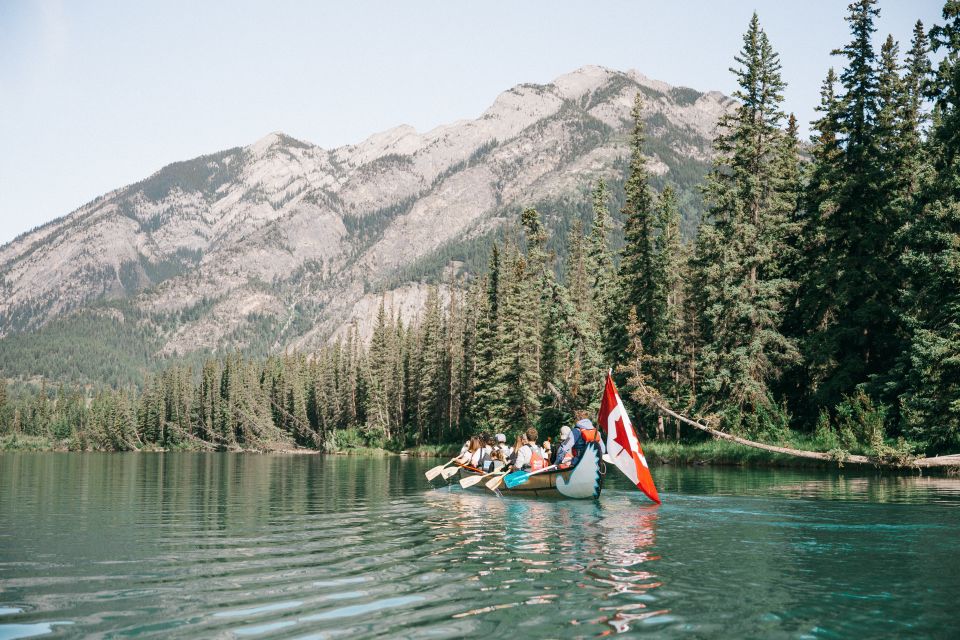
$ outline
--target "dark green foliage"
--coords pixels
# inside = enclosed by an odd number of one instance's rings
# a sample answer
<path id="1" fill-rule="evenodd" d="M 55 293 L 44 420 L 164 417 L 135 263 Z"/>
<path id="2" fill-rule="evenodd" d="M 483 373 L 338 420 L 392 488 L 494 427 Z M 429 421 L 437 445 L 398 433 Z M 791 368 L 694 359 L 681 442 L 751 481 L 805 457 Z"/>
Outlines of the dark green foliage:
<path id="1" fill-rule="evenodd" d="M 157 201 L 164 199 L 175 189 L 179 189 L 187 193 L 198 192 L 209 198 L 213 197 L 218 188 L 235 180 L 242 163 L 242 148 L 234 148 L 222 152 L 168 165 L 149 178 L 128 188 L 129 198 L 134 197 L 137 192 L 141 192 L 148 200 Z"/>
<path id="2" fill-rule="evenodd" d="M 104 384 L 116 387 L 125 386 L 142 381 L 144 373 L 153 367 L 154 351 L 161 346 L 150 329 L 141 324 L 137 316 L 114 307 L 87 311 L 55 320 L 36 331 L 11 335 L 0 341 L 0 376 L 15 378 L 29 378 L 37 375 L 67 382 Z"/>
<path id="3" fill-rule="evenodd" d="M 960 447 L 960 132 L 960 2 L 949 0 L 942 9 L 945 23 L 932 29 L 933 48 L 943 56 L 929 86 L 929 93 L 933 99 L 933 130 L 930 136 L 933 177 L 919 195 L 921 206 L 917 219 L 905 227 L 906 247 L 902 257 L 908 280 L 904 319 L 910 333 L 909 345 L 901 359 L 902 385 L 899 399 L 903 417 L 903 428 L 907 435 L 925 442 L 936 451 L 953 451 Z"/>
<path id="4" fill-rule="evenodd" d="M 771 389 L 785 365 L 795 358 L 795 345 L 779 331 L 785 297 L 790 285 L 777 262 L 786 248 L 787 222 L 796 205 L 796 183 L 787 181 L 782 154 L 784 133 L 778 128 L 783 117 L 780 106 L 784 84 L 780 77 L 780 62 L 755 14 L 744 37 L 743 51 L 736 59 L 740 66 L 733 70 L 741 86 L 735 94 L 741 103 L 737 110 L 721 119 L 716 146 L 719 167 L 710 175 L 704 192 L 710 205 L 710 217 L 701 230 L 696 247 L 695 272 L 696 290 L 693 302 L 701 326 L 697 340 L 699 387 L 697 403 L 701 410 L 718 412 L 731 427 L 743 426 L 750 432 L 762 431 L 762 418 L 775 431 L 783 421 Z"/>
<path id="5" fill-rule="evenodd" d="M 625 199 L 622 211 L 624 218 L 624 245 L 621 255 L 614 303 L 610 307 L 606 321 L 608 332 L 605 337 L 605 355 L 611 363 L 620 365 L 627 351 L 628 339 L 624 316 L 632 311 L 638 318 L 640 334 L 638 338 L 645 346 L 649 343 L 656 313 L 655 302 L 654 228 L 655 222 L 654 200 L 649 185 L 649 173 L 646 167 L 644 122 L 642 118 L 642 98 L 639 92 L 635 98 L 632 114 L 634 124 L 630 139 L 631 156 L 625 188 Z"/>
<path id="6" fill-rule="evenodd" d="M 678 104 L 687 106 L 695 103 L 703 94 L 700 92 L 690 88 L 684 87 L 675 87 L 670 90 L 670 97 Z"/>
<path id="7" fill-rule="evenodd" d="M 584 192 L 523 208 L 503 207 L 496 216 L 515 222 L 447 244 L 395 277 L 433 282 L 420 315 L 406 322 L 381 303 L 368 345 L 355 328 L 311 354 L 274 353 L 284 336 L 302 335 L 313 326 L 324 307 L 296 304 L 288 317 L 262 316 L 223 339 L 217 359 L 194 353 L 173 363 L 157 361 L 158 336 L 204 314 L 217 300 L 204 300 L 187 310 L 144 318 L 116 301 L 0 341 L 0 373 L 19 382 L 0 385 L 0 433 L 52 439 L 71 449 L 240 448 L 384 446 L 396 449 L 418 443 L 459 442 L 479 429 L 514 434 L 533 424 L 550 436 L 580 408 L 596 410 L 605 369 L 626 360 L 634 389 L 720 426 L 769 443 L 803 443 L 842 459 L 853 452 L 882 461 L 905 465 L 916 450 L 943 452 L 960 450 L 960 0 L 944 3 L 943 22 L 927 35 L 919 22 L 903 62 L 891 37 L 874 53 L 875 0 L 857 0 L 850 5 L 851 43 L 837 52 L 846 62 L 838 77 L 831 69 L 824 83 L 810 147 L 799 144 L 796 120 L 780 111 L 784 84 L 777 55 L 754 15 L 736 60 L 738 105 L 720 121 L 715 164 L 703 186 L 707 216 L 695 234 L 704 207 L 695 191 L 707 168 L 676 153 L 695 139 L 659 115 L 642 119 L 642 97 L 690 105 L 701 94 L 681 87 L 666 95 L 642 86 L 633 110 L 630 155 L 614 165 L 623 177 L 582 187 Z M 569 161 L 618 135 L 612 128 L 581 112 L 633 85 L 623 78 L 560 109 L 552 121 L 535 125 L 567 127 Z M 137 188 L 153 195 L 177 188 L 209 194 L 233 163 L 229 153 L 168 167 Z M 200 257 L 183 251 L 162 262 L 133 261 L 108 274 L 130 292 L 161 282 Z M 348 218 L 348 231 L 362 248 L 377 239 L 390 221 L 416 204 L 412 198 L 393 207 Z M 498 149 L 492 140 L 440 178 L 444 180 Z M 641 433 L 654 432 L 655 415 L 630 407 Z M 666 176 L 649 176 L 645 160 L 652 155 L 669 166 Z M 15 330 L 29 326 L 29 311 L 0 323 Z M 456 282 L 440 285 L 439 277 L 453 263 L 460 263 Z M 314 262 L 293 277 L 324 273 L 324 265 Z M 379 160 L 381 170 L 408 159 L 388 156 Z M 46 378 L 78 383 L 53 390 Z M 281 292 L 288 281 L 261 284 Z M 703 440 L 677 430 L 676 439 Z M 123 205 L 135 219 L 134 200 Z"/>
<path id="8" fill-rule="evenodd" d="M 874 0 L 860 0 L 850 5 L 851 43 L 836 53 L 845 57 L 848 65 L 839 76 L 844 93 L 829 106 L 820 129 L 835 137 L 836 148 L 825 148 L 823 155 L 828 167 L 814 167 L 814 173 L 826 180 L 819 184 L 820 212 L 809 229 L 812 269 L 802 285 L 806 293 L 801 341 L 808 368 L 813 404 L 832 407 L 862 383 L 872 382 L 872 393 L 877 393 L 898 357 L 904 339 L 898 312 L 902 279 L 898 266 L 899 243 L 896 236 L 904 221 L 903 198 L 905 180 L 899 170 L 900 152 L 896 121 L 902 85 L 894 79 L 895 52 L 889 42 L 879 67 L 871 40 L 877 11 Z"/>

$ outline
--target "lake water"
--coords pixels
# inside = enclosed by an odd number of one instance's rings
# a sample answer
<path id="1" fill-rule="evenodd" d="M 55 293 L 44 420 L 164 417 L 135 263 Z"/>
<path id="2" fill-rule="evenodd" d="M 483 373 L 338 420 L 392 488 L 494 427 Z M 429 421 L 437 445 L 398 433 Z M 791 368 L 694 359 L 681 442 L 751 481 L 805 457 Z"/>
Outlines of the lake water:
<path id="1" fill-rule="evenodd" d="M 619 633 L 668 637 L 959 637 L 955 608 L 960 600 L 960 479 L 898 478 L 802 471 L 655 467 L 663 505 L 657 508 L 623 482 L 608 482 L 599 501 L 539 501 L 428 487 L 422 473 L 437 460 L 236 454 L 34 454 L 0 453 L 0 638 L 40 637 L 435 638 L 462 637 L 593 637 Z"/>

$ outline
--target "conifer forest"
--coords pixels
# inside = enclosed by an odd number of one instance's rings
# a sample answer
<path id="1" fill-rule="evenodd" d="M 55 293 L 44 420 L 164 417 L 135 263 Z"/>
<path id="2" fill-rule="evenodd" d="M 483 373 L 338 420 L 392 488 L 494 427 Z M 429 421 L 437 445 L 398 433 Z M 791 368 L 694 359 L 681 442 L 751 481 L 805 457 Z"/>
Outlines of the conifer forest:
<path id="1" fill-rule="evenodd" d="M 674 411 L 751 440 L 837 453 L 914 456 L 960 452 L 960 0 L 946 0 L 938 25 L 916 24 L 909 44 L 888 38 L 875 48 L 877 0 L 855 0 L 848 11 L 849 42 L 833 52 L 837 68 L 826 70 L 809 139 L 801 139 L 797 120 L 782 109 L 785 83 L 776 47 L 754 14 L 731 61 L 737 106 L 720 119 L 714 144 L 715 163 L 701 188 L 705 216 L 694 237 L 682 234 L 680 204 L 670 184 L 658 192 L 646 162 L 642 94 L 636 98 L 622 194 L 602 181 L 582 186 L 592 194 L 590 224 L 574 224 L 566 238 L 550 239 L 543 212 L 527 207 L 488 255 L 486 272 L 431 287 L 425 308 L 414 321 L 405 321 L 385 301 L 378 310 L 369 341 L 354 330 L 315 353 L 283 353 L 259 359 L 236 352 L 201 364 L 171 364 L 139 387 L 0 386 L 0 436 L 42 436 L 71 449 L 129 450 L 146 448 L 259 449 L 301 447 L 331 451 L 364 446 L 394 449 L 459 442 L 478 431 L 514 434 L 532 425 L 553 436 L 578 408 L 596 413 L 606 372 L 611 368 L 642 437 L 700 441 L 707 436 L 666 420 L 665 430 L 645 398 L 653 395 Z M 615 252 L 611 238 L 615 228 L 625 242 Z M 563 259 L 551 247 L 564 243 Z"/>

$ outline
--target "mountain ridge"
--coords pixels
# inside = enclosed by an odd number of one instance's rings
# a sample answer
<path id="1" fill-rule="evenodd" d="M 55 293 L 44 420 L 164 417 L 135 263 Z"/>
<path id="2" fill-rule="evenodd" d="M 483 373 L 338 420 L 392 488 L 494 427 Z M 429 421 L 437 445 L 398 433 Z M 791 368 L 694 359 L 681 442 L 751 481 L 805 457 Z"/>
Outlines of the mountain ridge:
<path id="1" fill-rule="evenodd" d="M 697 223 L 696 183 L 709 166 L 715 121 L 734 101 L 721 94 L 671 86 L 636 73 L 586 65 L 545 85 L 521 84 L 501 93 L 477 119 L 443 124 L 421 133 L 407 124 L 389 128 L 355 144 L 326 149 L 277 131 L 248 144 L 169 164 L 139 182 L 118 188 L 0 247 L 0 345 L 76 314 L 111 309 L 104 317 L 135 323 L 157 339 L 156 356 L 204 353 L 234 348 L 268 352 L 289 347 L 310 350 L 339 332 L 373 296 L 427 281 L 467 276 L 476 271 L 479 251 L 504 229 L 520 206 L 543 205 L 556 236 L 566 230 L 573 217 L 585 217 L 585 192 L 599 176 L 617 183 L 625 160 L 629 113 L 635 93 L 643 91 L 653 180 L 678 184 L 689 230 Z M 0 366 L 5 375 L 24 373 L 6 357 Z M 417 274 L 402 283 L 397 274 Z"/>

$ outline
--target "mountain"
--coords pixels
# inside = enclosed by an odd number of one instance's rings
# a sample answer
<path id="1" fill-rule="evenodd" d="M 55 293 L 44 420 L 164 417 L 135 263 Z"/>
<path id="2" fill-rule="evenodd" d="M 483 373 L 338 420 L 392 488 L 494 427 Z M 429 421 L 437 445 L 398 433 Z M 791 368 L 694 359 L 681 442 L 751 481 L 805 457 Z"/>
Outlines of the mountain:
<path id="1" fill-rule="evenodd" d="M 589 188 L 599 176 L 620 186 L 626 162 L 630 110 L 637 91 L 644 93 L 651 168 L 660 186 L 669 180 L 679 188 L 688 235 L 696 228 L 700 208 L 696 187 L 709 165 L 715 122 L 734 102 L 721 94 L 671 86 L 638 74 L 588 65 L 544 85 L 523 84 L 502 93 L 479 118 L 440 126 L 423 134 L 406 125 L 377 134 L 360 143 L 329 150 L 275 132 L 251 144 L 172 164 L 142 181 L 111 192 L 0 247 L 0 374 L 10 377 L 44 375 L 78 381 L 135 382 L 158 356 L 192 357 L 237 348 L 257 353 L 314 348 L 357 319 L 363 325 L 385 291 L 396 306 L 414 315 L 428 283 L 466 277 L 483 267 L 490 244 L 514 223 L 522 206 L 538 206 L 552 231 L 551 246 L 559 252 L 573 218 L 589 216 Z"/>

